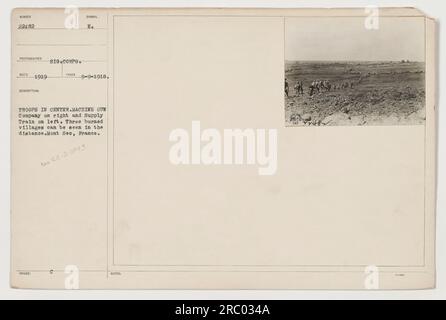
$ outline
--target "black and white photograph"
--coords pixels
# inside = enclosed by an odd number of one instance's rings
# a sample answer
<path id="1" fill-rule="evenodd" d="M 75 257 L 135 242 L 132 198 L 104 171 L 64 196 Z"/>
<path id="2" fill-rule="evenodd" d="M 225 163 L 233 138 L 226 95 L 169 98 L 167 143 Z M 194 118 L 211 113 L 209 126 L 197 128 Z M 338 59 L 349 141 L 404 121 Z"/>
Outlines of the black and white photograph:
<path id="1" fill-rule="evenodd" d="M 285 26 L 285 123 L 286 127 L 301 126 L 354 126 L 377 125 L 422 125 L 425 121 L 425 49 L 424 19 L 416 17 L 383 17 L 375 16 L 376 21 L 367 21 L 363 18 L 355 17 L 291 18 L 286 19 Z"/>

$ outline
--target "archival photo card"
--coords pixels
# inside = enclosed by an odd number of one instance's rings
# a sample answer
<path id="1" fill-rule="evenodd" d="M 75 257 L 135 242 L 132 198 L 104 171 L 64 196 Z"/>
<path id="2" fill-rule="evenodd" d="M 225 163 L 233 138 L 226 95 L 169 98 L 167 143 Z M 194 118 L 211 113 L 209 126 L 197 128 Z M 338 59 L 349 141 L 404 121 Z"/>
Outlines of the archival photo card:
<path id="1" fill-rule="evenodd" d="M 91 8 L 21 8 L 12 12 L 11 99 L 11 285 L 15 288 L 62 289 L 424 289 L 435 287 L 435 176 L 436 117 L 435 102 L 435 22 L 417 9 L 406 8 L 366 9 L 241 9 Z"/>

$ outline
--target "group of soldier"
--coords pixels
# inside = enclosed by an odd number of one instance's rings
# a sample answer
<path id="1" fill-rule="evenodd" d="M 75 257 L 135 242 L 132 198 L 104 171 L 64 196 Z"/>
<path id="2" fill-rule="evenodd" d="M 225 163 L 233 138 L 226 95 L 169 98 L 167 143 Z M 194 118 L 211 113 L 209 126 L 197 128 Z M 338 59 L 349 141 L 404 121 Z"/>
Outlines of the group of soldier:
<path id="1" fill-rule="evenodd" d="M 332 85 L 329 80 L 317 80 L 312 82 L 309 88 L 310 92 L 310 96 L 312 96 L 314 93 L 327 92 L 331 91 Z"/>
<path id="2" fill-rule="evenodd" d="M 345 81 L 338 83 L 333 84 L 328 80 L 315 80 L 310 84 L 309 89 L 309 95 L 312 96 L 317 93 L 328 92 L 332 90 L 334 91 L 339 90 L 346 89 L 350 89 L 354 88 L 354 81 Z M 296 81 L 294 88 L 295 95 L 299 96 L 304 94 L 304 85 L 302 81 Z M 285 93 L 288 98 L 290 91 L 288 80 L 285 78 Z"/>

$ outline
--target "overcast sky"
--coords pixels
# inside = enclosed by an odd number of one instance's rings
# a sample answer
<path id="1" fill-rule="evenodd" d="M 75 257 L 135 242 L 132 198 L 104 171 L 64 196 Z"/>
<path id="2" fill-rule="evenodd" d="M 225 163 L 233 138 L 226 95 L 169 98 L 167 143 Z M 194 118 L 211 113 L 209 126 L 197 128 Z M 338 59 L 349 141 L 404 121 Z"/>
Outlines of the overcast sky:
<path id="1" fill-rule="evenodd" d="M 364 25 L 364 18 L 313 18 L 287 18 L 285 25 L 285 60 L 332 60 L 365 61 L 398 61 L 402 60 L 425 61 L 425 27 L 424 18 L 420 17 L 415 18 L 411 17 L 400 18 L 396 17 L 382 17 L 379 22 L 380 30 L 367 30 Z"/>

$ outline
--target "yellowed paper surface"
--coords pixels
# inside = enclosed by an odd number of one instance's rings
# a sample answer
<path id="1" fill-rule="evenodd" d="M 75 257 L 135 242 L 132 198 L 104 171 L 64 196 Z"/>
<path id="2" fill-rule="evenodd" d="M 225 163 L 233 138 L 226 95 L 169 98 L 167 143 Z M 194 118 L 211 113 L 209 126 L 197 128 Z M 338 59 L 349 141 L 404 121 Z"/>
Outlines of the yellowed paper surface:
<path id="1" fill-rule="evenodd" d="M 435 287 L 435 23 L 415 9 L 381 9 L 378 13 L 360 9 L 67 9 L 15 9 L 12 14 L 12 247 L 11 286 L 19 288 L 242 289 L 422 289 Z"/>

